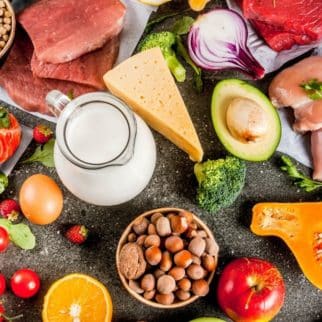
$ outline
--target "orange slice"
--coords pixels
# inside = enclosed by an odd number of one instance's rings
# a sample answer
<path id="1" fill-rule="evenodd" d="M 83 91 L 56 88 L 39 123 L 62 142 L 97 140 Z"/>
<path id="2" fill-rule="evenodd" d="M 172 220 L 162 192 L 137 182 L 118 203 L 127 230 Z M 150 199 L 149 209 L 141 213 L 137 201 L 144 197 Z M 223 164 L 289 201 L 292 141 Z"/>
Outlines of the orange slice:
<path id="1" fill-rule="evenodd" d="M 55 282 L 48 291 L 45 297 L 42 315 L 43 322 L 111 322 L 112 318 L 112 301 L 109 293 L 103 284 L 89 276 L 81 274 L 71 274 Z"/>

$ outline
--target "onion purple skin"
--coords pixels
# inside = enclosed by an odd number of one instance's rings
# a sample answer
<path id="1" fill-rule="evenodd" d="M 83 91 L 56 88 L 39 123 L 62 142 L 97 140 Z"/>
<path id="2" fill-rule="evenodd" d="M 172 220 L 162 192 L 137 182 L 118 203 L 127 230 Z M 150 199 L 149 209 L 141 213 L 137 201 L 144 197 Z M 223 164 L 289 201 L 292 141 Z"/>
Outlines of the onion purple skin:
<path id="1" fill-rule="evenodd" d="M 257 61 L 248 49 L 247 45 L 248 33 L 246 24 L 242 16 L 240 16 L 237 12 L 227 9 L 215 9 L 203 15 L 200 15 L 191 28 L 188 37 L 188 46 L 191 59 L 201 68 L 208 71 L 237 70 L 247 75 L 256 80 L 263 78 L 265 74 L 265 70 Z M 221 40 L 216 41 L 216 43 L 207 43 L 205 37 L 206 33 L 210 33 L 213 28 L 207 30 L 208 25 L 205 22 L 209 16 L 208 15 L 216 14 L 216 16 L 221 13 L 229 17 L 233 22 L 233 26 L 235 34 L 234 42 L 224 42 Z M 212 27 L 216 28 L 215 23 Z M 224 53 L 226 56 L 222 57 Z"/>

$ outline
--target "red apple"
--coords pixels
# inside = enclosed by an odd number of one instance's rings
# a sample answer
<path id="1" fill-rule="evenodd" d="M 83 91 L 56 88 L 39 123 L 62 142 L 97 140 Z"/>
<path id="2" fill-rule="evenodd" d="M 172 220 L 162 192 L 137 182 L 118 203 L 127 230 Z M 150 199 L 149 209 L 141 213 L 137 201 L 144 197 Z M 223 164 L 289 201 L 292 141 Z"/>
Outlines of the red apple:
<path id="1" fill-rule="evenodd" d="M 232 319 L 237 322 L 263 322 L 270 321 L 280 310 L 284 302 L 285 292 L 285 287 L 283 277 L 275 266 L 269 262 L 261 259 L 251 258 L 239 258 L 229 263 L 224 269 L 220 277 L 218 286 L 217 295 L 219 304 L 225 313 Z"/>

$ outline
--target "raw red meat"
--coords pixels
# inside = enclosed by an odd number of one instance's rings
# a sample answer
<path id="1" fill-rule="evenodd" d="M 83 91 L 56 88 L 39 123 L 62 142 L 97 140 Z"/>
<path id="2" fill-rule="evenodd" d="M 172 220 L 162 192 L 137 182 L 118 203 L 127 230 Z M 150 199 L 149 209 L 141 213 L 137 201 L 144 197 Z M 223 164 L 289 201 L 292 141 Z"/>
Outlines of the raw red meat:
<path id="1" fill-rule="evenodd" d="M 56 64 L 46 63 L 38 60 L 34 52 L 31 63 L 31 68 L 34 75 L 40 77 L 45 78 L 65 80 L 92 86 L 98 89 L 106 89 L 103 80 L 103 76 L 107 71 L 111 69 L 118 55 L 119 43 L 119 37 L 117 36 L 106 43 L 106 45 L 100 49 L 82 56 L 72 61 L 60 64 Z"/>
<path id="2" fill-rule="evenodd" d="M 245 18 L 249 19 L 257 31 L 265 40 L 272 49 L 279 51 L 289 49 L 295 44 L 300 45 L 308 44 L 317 41 L 322 38 L 322 0 L 244 0 L 239 2 L 242 8 Z"/>
<path id="3" fill-rule="evenodd" d="M 108 40 L 118 35 L 122 29 L 126 9 L 120 0 L 50 0 L 40 0 L 23 11 L 18 19 L 29 35 L 33 43 L 37 58 L 42 61 L 56 64 L 71 61 L 85 54 L 103 46 Z"/>
<path id="4" fill-rule="evenodd" d="M 6 89 L 10 97 L 19 105 L 29 111 L 38 112 L 50 115 L 51 113 L 49 108 L 45 102 L 45 98 L 48 92 L 54 89 L 57 89 L 64 93 L 72 92 L 75 97 L 87 92 L 96 91 L 92 87 L 78 84 L 72 82 L 56 80 L 45 79 L 34 77 L 31 70 L 30 63 L 33 52 L 32 44 L 29 38 L 21 30 L 17 30 L 15 42 L 6 61 L 0 70 L 0 85 Z"/>

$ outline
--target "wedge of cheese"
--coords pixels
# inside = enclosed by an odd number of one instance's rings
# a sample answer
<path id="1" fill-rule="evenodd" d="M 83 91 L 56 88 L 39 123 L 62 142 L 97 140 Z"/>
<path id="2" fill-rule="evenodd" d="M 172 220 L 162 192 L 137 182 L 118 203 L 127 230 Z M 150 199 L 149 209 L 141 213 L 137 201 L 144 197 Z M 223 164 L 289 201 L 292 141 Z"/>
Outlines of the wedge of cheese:
<path id="1" fill-rule="evenodd" d="M 168 67 L 166 62 L 159 48 L 154 48 L 135 55 L 128 59 L 105 74 L 104 79 L 106 85 L 109 90 L 124 101 L 154 129 L 163 135 L 185 152 L 189 154 L 190 158 L 194 161 L 200 162 L 203 157 L 203 151 L 197 134 L 187 109 Z"/>

